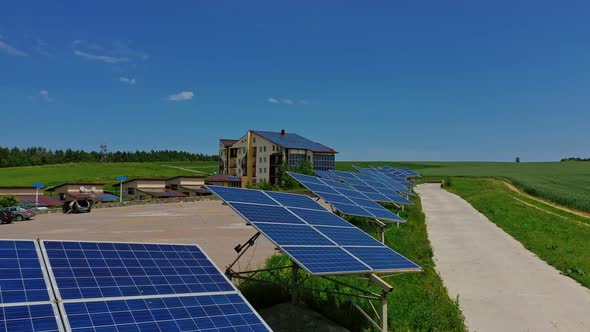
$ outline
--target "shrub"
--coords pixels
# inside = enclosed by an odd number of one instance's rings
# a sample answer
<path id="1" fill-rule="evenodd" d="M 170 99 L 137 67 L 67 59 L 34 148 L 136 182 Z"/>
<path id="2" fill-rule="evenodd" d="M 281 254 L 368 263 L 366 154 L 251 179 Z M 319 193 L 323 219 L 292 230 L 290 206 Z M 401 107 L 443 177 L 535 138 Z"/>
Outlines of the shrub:
<path id="1" fill-rule="evenodd" d="M 13 196 L 2 196 L 4 197 L 0 197 L 0 208 L 2 208 L 19 205 L 19 201 Z"/>

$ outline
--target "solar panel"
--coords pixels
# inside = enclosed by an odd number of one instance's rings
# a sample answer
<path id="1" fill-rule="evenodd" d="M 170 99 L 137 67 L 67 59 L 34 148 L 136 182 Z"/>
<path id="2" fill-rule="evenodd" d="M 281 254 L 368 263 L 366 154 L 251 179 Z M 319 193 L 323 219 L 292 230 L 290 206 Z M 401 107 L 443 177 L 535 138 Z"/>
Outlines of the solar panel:
<path id="1" fill-rule="evenodd" d="M 324 211 L 326 209 L 323 207 L 313 199 L 311 197 L 304 195 L 293 195 L 277 192 L 265 191 L 265 193 L 282 205 L 288 207 L 295 207 L 316 210 Z"/>
<path id="2" fill-rule="evenodd" d="M 41 241 L 42 247 L 46 256 L 53 285 L 64 316 L 64 324 L 69 331 L 194 331 L 201 330 L 222 331 L 226 330 L 267 331 L 271 330 L 253 310 L 239 292 L 199 248 L 194 245 L 57 241 Z M 260 197 L 269 198 L 248 192 L 243 196 L 266 204 L 270 202 Z M 232 193 L 227 193 L 230 198 Z"/>
<path id="3" fill-rule="evenodd" d="M 373 180 L 381 183 L 385 185 L 389 188 L 401 193 L 408 195 L 416 196 L 416 194 L 411 191 L 407 189 L 407 187 L 400 183 L 396 180 L 397 178 L 387 175 L 387 171 L 383 170 L 374 169 L 370 169 L 353 166 L 356 169 L 360 171 L 362 175 L 369 178 L 365 178 L 365 182 L 369 183 L 368 179 L 369 180 Z"/>
<path id="4" fill-rule="evenodd" d="M 218 275 L 216 267 L 208 260 L 198 247 L 191 245 L 175 245 L 127 243 L 75 242 L 43 241 L 49 264 L 56 284 L 57 296 L 61 299 L 79 299 L 132 296 L 228 291 L 233 289 L 223 276 Z"/>
<path id="5" fill-rule="evenodd" d="M 50 284 L 44 269 L 38 244 L 32 240 L 0 240 L 0 331 L 63 331 L 57 308 L 52 304 L 53 294 L 50 290 Z"/>
<path id="6" fill-rule="evenodd" d="M 399 222 L 406 222 L 404 220 L 389 210 L 377 204 L 364 194 L 353 188 L 343 183 L 331 180 L 326 180 L 306 175 L 289 172 L 287 173 L 315 194 L 328 202 L 335 209 L 339 212 L 346 215 L 365 217 L 374 219 L 379 218 L 384 221 Z M 367 207 L 379 210 L 378 217 L 373 210 L 368 210 Z"/>
<path id="7" fill-rule="evenodd" d="M 1 307 L 0 312 L 0 331 L 9 331 L 42 332 L 63 331 L 56 306 L 47 302 L 46 304 L 25 305 L 5 306 Z"/>
<path id="8" fill-rule="evenodd" d="M 239 294 L 221 294 L 217 295 L 180 296 L 156 298 L 107 300 L 77 303 L 66 303 L 62 306 L 67 317 L 68 329 L 72 331 L 211 331 L 269 331 L 269 329 L 252 310 L 246 301 Z"/>
<path id="9" fill-rule="evenodd" d="M 268 217 L 268 209 L 277 207 L 251 202 L 252 195 L 240 195 L 246 189 L 226 188 L 220 191 L 218 186 L 208 186 L 206 187 L 223 200 L 249 222 L 254 227 L 263 234 L 299 265 L 309 273 L 315 275 L 368 273 L 374 271 L 363 260 L 350 253 L 349 249 L 361 246 L 370 249 L 380 249 L 375 253 L 381 253 L 383 249 L 390 251 L 393 258 L 400 255 L 346 221 L 339 217 L 325 210 L 291 207 L 282 204 L 278 207 L 284 209 L 284 213 L 289 213 L 302 223 L 286 223 L 282 212 L 275 221 Z M 277 195 L 273 192 L 259 191 L 269 197 L 280 197 L 280 202 L 293 205 L 293 202 L 304 202 L 310 198 L 303 195 L 281 193 Z M 252 213 L 247 214 L 239 212 L 245 206 L 253 207 Z M 240 202 L 230 202 L 225 199 L 237 197 L 243 197 Z M 357 205 L 347 204 L 342 204 L 352 208 L 363 209 Z M 398 267 L 388 271 L 395 272 Z M 420 271 L 419 266 L 413 271 Z M 402 262 L 408 259 L 400 258 Z"/>
<path id="10" fill-rule="evenodd" d="M 393 203 L 407 205 L 413 205 L 413 202 L 402 196 L 397 191 L 398 187 L 392 188 L 385 183 L 371 176 L 366 173 L 347 172 L 339 171 L 331 171 L 342 180 L 361 193 L 370 199 L 376 202 Z M 408 191 L 406 188 L 402 186 L 404 193 Z"/>
<path id="11" fill-rule="evenodd" d="M 323 170 L 313 170 L 318 176 L 324 179 L 338 180 L 337 176 L 335 176 L 332 172 Z"/>

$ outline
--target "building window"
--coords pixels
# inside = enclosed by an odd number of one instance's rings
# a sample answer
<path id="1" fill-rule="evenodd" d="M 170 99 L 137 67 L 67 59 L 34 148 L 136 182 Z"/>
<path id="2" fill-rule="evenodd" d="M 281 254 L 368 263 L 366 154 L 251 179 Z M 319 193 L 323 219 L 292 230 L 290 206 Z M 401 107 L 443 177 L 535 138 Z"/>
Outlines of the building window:
<path id="1" fill-rule="evenodd" d="M 253 137 L 253 143 L 256 143 L 256 139 L 257 138 Z"/>
<path id="2" fill-rule="evenodd" d="M 262 174 L 262 168 L 259 168 L 259 174 Z"/>
<path id="3" fill-rule="evenodd" d="M 259 147 L 259 152 L 262 152 L 262 147 Z"/>
<path id="4" fill-rule="evenodd" d="M 263 157 L 264 162 L 266 163 L 267 159 L 266 157 L 267 156 Z"/>
<path id="5" fill-rule="evenodd" d="M 314 154 L 313 159 L 312 167 L 316 170 L 335 170 L 335 156 L 332 154 Z"/>
<path id="6" fill-rule="evenodd" d="M 290 167 L 294 167 L 299 164 L 305 160 L 306 160 L 306 154 L 292 153 L 291 152 L 288 156 L 288 162 Z"/>
<path id="7" fill-rule="evenodd" d="M 259 157 L 259 162 L 262 163 L 262 157 Z"/>
<path id="8" fill-rule="evenodd" d="M 127 191 L 128 195 L 135 195 L 135 189 L 133 188 L 128 188 Z"/>
<path id="9" fill-rule="evenodd" d="M 264 172 L 266 175 L 267 171 L 267 168 L 264 168 Z"/>
<path id="10" fill-rule="evenodd" d="M 264 146 L 263 149 L 264 152 L 266 152 L 266 146 Z"/>

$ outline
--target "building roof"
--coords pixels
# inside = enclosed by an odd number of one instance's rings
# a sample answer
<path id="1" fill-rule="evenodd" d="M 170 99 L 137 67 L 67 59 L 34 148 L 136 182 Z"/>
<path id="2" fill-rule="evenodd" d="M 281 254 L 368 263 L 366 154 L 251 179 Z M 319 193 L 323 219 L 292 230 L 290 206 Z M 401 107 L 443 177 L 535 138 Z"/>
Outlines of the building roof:
<path id="1" fill-rule="evenodd" d="M 233 175 L 225 174 L 217 174 L 208 177 L 204 180 L 207 182 L 241 182 L 241 178 Z"/>
<path id="2" fill-rule="evenodd" d="M 222 143 L 225 147 L 229 147 L 231 146 L 239 140 L 233 139 L 220 139 L 221 145 Z"/>
<path id="3" fill-rule="evenodd" d="M 210 193 L 212 192 L 207 189 L 200 186 L 195 186 L 185 185 L 187 186 L 182 186 L 179 188 L 184 189 L 197 193 L 198 194 L 212 194 Z"/>
<path id="4" fill-rule="evenodd" d="M 122 183 L 126 183 L 134 181 L 165 181 L 168 179 L 162 178 L 133 178 L 122 182 Z M 112 186 L 116 187 L 120 185 L 120 183 L 117 183 Z"/>
<path id="5" fill-rule="evenodd" d="M 334 149 L 319 143 L 312 141 L 297 134 L 293 133 L 288 133 L 284 131 L 279 132 L 261 131 L 254 130 L 252 132 L 284 148 L 291 149 L 302 149 L 311 150 L 312 152 L 337 153 Z"/>
<path id="6" fill-rule="evenodd" d="M 46 191 L 53 191 L 57 188 L 68 185 L 81 186 L 81 185 L 86 186 L 104 186 L 105 184 L 106 183 L 102 183 L 82 182 L 68 182 L 66 183 L 60 184 L 46 189 Z"/>
<path id="7" fill-rule="evenodd" d="M 182 176 L 178 176 L 172 177 L 167 179 L 167 181 L 179 178 L 185 178 L 202 179 L 206 177 L 204 176 L 184 176 L 180 175 Z"/>
<path id="8" fill-rule="evenodd" d="M 63 204 L 63 202 L 55 198 L 49 196 L 41 195 L 38 196 L 38 205 L 36 205 L 36 195 L 15 195 L 15 196 L 20 202 L 20 204 L 30 206 L 57 206 Z"/>
<path id="9" fill-rule="evenodd" d="M 177 197 L 186 197 L 186 195 L 182 193 L 168 188 L 162 189 L 157 189 L 143 188 L 141 189 L 136 189 L 140 192 L 142 192 L 154 197 L 160 198 Z"/>
<path id="10" fill-rule="evenodd" d="M 93 200 L 101 202 L 108 202 L 115 201 L 119 200 L 119 197 L 110 193 L 99 194 L 91 193 L 69 193 L 66 195 L 73 197 L 77 199 L 84 199 Z"/>

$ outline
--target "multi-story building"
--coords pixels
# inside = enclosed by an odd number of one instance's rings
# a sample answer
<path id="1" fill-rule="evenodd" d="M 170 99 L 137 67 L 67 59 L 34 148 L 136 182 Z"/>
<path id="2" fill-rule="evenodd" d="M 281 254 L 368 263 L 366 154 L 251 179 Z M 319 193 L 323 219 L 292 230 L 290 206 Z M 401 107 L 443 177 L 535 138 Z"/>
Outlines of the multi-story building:
<path id="1" fill-rule="evenodd" d="M 221 139 L 219 146 L 219 174 L 226 174 L 241 177 L 243 187 L 249 183 L 254 185 L 262 181 L 266 181 L 272 184 L 278 183 L 279 171 L 281 165 L 285 160 L 289 166 L 294 166 L 308 159 L 311 163 L 314 170 L 335 170 L 335 150 L 322 144 L 312 141 L 294 133 L 288 133 L 283 130 L 279 132 L 262 131 L 250 130 L 238 140 L 230 139 Z"/>

